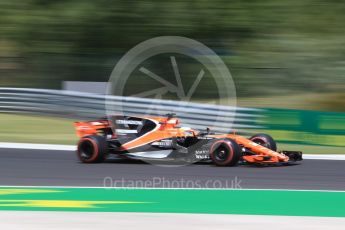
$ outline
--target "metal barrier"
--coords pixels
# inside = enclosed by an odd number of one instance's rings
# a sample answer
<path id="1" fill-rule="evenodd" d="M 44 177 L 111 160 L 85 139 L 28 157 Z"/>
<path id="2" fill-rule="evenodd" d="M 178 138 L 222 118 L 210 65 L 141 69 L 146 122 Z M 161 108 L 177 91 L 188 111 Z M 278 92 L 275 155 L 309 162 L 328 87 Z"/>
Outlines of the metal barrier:
<path id="1" fill-rule="evenodd" d="M 263 128 L 260 124 L 260 120 L 263 110 L 257 109 L 223 106 L 207 104 L 172 101 L 142 98 L 113 96 L 109 96 L 70 91 L 58 90 L 35 89 L 19 88 L 0 88 L 0 112 L 5 113 L 22 113 L 39 114 L 72 118 L 79 119 L 96 119 L 106 115 L 106 106 L 111 114 L 117 114 L 122 112 L 127 115 L 138 115 L 147 114 L 148 108 L 154 107 L 154 110 L 150 111 L 150 115 L 162 115 L 173 112 L 180 118 L 183 124 L 198 129 L 204 129 L 208 126 L 215 131 L 222 132 L 230 132 L 229 127 L 238 132 L 244 132 L 248 129 L 254 129 Z"/>
<path id="2" fill-rule="evenodd" d="M 114 114 L 139 115 L 147 114 L 148 108 L 152 107 L 156 108 L 148 114 L 161 116 L 172 112 L 176 113 L 181 120 L 183 125 L 202 130 L 209 127 L 216 132 L 224 132 L 235 131 L 244 134 L 254 133 L 251 129 L 261 129 L 261 132 L 265 132 L 271 134 L 278 142 L 308 145 L 345 146 L 345 113 L 339 113 L 312 111 L 280 109 L 256 109 L 224 106 L 196 103 L 186 103 L 182 102 L 153 99 L 129 97 L 109 96 L 78 92 L 71 91 L 17 88 L 0 88 L 0 113 L 27 113 L 86 120 L 99 118 L 106 116 L 106 104 L 110 113 Z"/>

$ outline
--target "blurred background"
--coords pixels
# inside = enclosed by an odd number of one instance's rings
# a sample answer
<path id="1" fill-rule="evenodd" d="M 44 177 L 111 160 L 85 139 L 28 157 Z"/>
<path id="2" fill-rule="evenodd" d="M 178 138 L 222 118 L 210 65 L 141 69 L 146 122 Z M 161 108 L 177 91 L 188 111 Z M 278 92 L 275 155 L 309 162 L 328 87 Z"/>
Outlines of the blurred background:
<path id="1" fill-rule="evenodd" d="M 13 87 L 55 89 L 62 89 L 62 81 L 84 81 L 107 82 L 114 66 L 124 53 L 140 42 L 154 37 L 167 35 L 188 37 L 203 43 L 215 51 L 229 67 L 236 85 L 239 106 L 267 108 L 269 120 L 266 127 L 278 130 L 276 134 L 282 136 L 281 140 L 288 143 L 286 131 L 283 135 L 281 130 L 291 129 L 291 137 L 303 131 L 303 135 L 314 134 L 312 144 L 321 144 L 331 146 L 344 145 L 344 120 L 345 80 L 345 3 L 340 0 L 246 0 L 191 0 L 187 1 L 129 0 L 67 0 L 54 1 L 46 0 L 0 0 L 0 87 Z M 4 128 L 13 116 L 2 119 L 0 138 L 4 140 L 38 142 L 48 138 L 45 142 L 71 143 L 55 137 L 28 138 L 31 134 L 18 138 L 12 127 Z M 34 124 L 32 118 L 24 118 L 31 120 L 25 125 Z M 337 139 L 336 144 L 328 140 L 333 140 L 335 135 Z M 287 126 L 281 126 L 284 120 Z M 71 130 L 65 131 L 65 137 Z M 212 100 L 212 93 L 207 97 Z M 48 122 L 46 126 L 53 125 Z"/>

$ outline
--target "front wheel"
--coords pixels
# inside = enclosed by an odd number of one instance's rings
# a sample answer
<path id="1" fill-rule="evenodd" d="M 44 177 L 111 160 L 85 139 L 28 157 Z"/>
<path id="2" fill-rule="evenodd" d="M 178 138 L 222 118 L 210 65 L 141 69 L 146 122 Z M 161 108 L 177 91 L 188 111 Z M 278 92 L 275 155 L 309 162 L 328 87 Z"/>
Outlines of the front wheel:
<path id="1" fill-rule="evenodd" d="M 237 164 L 240 159 L 241 155 L 241 150 L 239 146 L 234 140 L 230 139 L 216 139 L 211 142 L 210 149 L 210 155 L 213 162 L 218 166 L 233 166 Z"/>
<path id="2" fill-rule="evenodd" d="M 104 161 L 107 151 L 107 144 L 105 138 L 97 135 L 91 135 L 93 136 L 88 136 L 84 137 L 79 141 L 77 151 L 77 155 L 81 162 L 84 163 L 99 163 L 103 161 Z"/>
<path id="3" fill-rule="evenodd" d="M 250 140 L 258 144 L 274 151 L 277 151 L 277 147 L 276 143 L 273 138 L 269 135 L 261 133 L 262 134 L 257 134 L 251 137 Z"/>

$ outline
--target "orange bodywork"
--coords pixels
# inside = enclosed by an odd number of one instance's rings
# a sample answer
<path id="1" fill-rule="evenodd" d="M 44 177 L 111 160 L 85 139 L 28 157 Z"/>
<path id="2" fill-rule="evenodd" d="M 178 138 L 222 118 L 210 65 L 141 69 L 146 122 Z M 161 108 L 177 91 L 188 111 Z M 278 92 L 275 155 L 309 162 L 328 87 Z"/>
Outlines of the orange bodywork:
<path id="1" fill-rule="evenodd" d="M 244 160 L 250 163 L 268 163 L 287 162 L 289 161 L 289 157 L 281 153 L 272 150 L 258 144 L 242 136 L 233 134 L 227 134 L 222 136 L 228 138 L 235 140 L 239 145 L 241 145 L 255 153 L 257 155 L 251 155 L 243 156 Z M 269 160 L 265 160 L 266 159 L 264 158 L 268 156 L 271 158 Z"/>
<path id="2" fill-rule="evenodd" d="M 80 122 L 75 122 L 74 125 L 75 126 L 77 135 L 79 138 L 84 137 L 90 135 L 94 135 L 98 134 L 98 130 L 109 128 L 110 128 L 110 125 L 108 121 L 106 120 L 103 120 L 101 121 Z"/>
<path id="3" fill-rule="evenodd" d="M 144 118 L 155 122 L 158 126 L 153 130 L 137 138 L 122 145 L 120 150 L 128 150 L 151 143 L 152 142 L 170 138 L 179 137 L 195 136 L 200 132 L 194 129 L 178 127 L 180 121 L 176 118 L 158 117 L 146 117 Z M 208 137 L 215 138 L 229 138 L 235 140 L 240 146 L 250 150 L 255 155 L 245 155 L 241 158 L 250 163 L 262 163 L 267 164 L 272 163 L 287 162 L 289 161 L 289 157 L 281 153 L 271 150 L 252 141 L 242 136 L 234 134 L 216 134 L 214 135 L 207 135 Z M 107 120 L 99 120 L 101 121 L 79 122 L 75 122 L 75 125 L 77 134 L 80 138 L 85 136 L 98 134 L 99 130 L 104 129 L 111 128 L 111 123 Z"/>

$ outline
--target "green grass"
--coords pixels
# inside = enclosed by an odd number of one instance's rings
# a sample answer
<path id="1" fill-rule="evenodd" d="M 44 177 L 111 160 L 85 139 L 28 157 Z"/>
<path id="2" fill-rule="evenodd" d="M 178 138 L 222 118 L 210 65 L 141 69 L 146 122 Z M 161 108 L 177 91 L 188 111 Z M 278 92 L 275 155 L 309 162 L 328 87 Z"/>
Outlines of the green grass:
<path id="1" fill-rule="evenodd" d="M 36 143 L 51 144 L 75 144 L 78 139 L 75 133 L 75 130 L 73 124 L 74 120 L 39 116 L 25 115 L 0 114 L 0 142 Z M 278 143 L 278 148 L 281 150 L 297 150 L 309 154 L 344 154 L 345 152 L 342 147 L 316 146 L 312 146 L 292 144 L 282 144 Z"/>
<path id="2" fill-rule="evenodd" d="M 76 144 L 77 138 L 73 125 L 73 120 L 66 119 L 62 118 L 58 118 L 37 116 L 22 115 L 4 114 L 0 114 L 0 142 L 12 142 L 33 143 L 56 144 Z"/>

